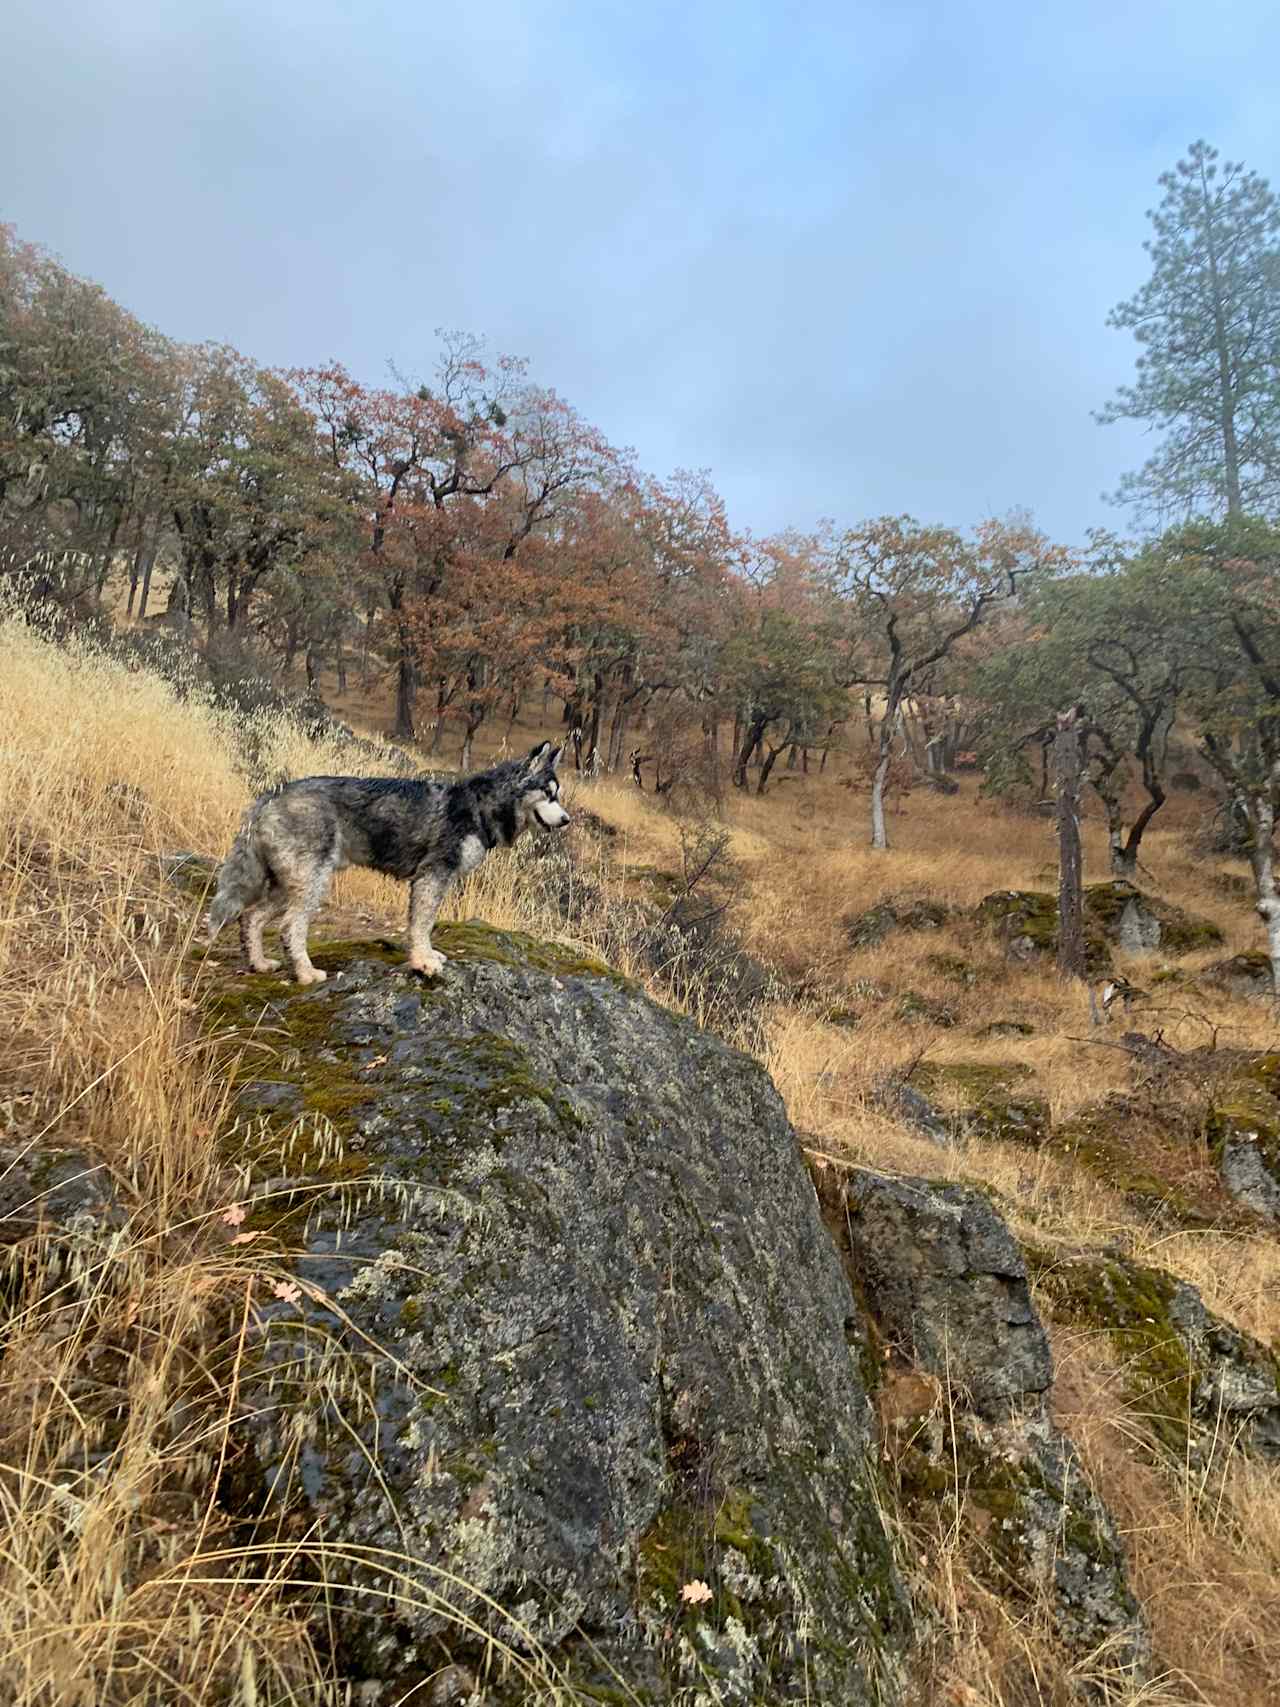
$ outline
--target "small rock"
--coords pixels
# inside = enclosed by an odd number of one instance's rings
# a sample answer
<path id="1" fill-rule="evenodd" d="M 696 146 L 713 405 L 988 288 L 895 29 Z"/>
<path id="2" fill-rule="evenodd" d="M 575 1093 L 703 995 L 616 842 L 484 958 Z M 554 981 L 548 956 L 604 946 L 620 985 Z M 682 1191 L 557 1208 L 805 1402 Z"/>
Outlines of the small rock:
<path id="1" fill-rule="evenodd" d="M 902 897 L 888 896 L 861 914 L 848 914 L 842 923 L 850 947 L 863 948 L 877 945 L 895 930 L 916 931 L 939 928 L 948 921 L 952 911 L 945 904 L 925 897 Z"/>
<path id="2" fill-rule="evenodd" d="M 1212 983 L 1234 995 L 1257 1000 L 1275 1000 L 1271 968 L 1268 956 L 1250 950 L 1211 964 L 1199 975 L 1206 981 Z"/>
<path id="3" fill-rule="evenodd" d="M 448 1665 L 433 1678 L 424 1698 L 429 1707 L 457 1707 L 461 1703 L 472 1699 L 477 1689 L 477 1681 L 473 1673 L 463 1665 Z"/>

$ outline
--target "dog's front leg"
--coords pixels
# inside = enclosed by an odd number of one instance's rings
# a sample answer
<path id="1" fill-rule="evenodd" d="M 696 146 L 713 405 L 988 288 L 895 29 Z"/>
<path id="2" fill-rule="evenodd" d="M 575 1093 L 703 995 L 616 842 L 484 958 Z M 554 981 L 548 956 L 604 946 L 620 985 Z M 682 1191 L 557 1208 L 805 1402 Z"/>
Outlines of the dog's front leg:
<path id="1" fill-rule="evenodd" d="M 410 896 L 408 944 L 408 966 L 428 976 L 437 975 L 446 964 L 446 957 L 431 946 L 431 933 L 438 911 L 449 885 L 452 873 L 434 867 L 420 873 L 411 881 Z"/>

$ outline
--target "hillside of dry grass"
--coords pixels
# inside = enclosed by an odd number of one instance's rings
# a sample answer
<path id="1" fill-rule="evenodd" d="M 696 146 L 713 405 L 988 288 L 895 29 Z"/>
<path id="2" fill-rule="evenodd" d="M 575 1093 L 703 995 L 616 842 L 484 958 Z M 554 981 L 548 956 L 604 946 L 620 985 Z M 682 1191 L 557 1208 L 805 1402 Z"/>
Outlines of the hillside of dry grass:
<path id="1" fill-rule="evenodd" d="M 193 900 L 164 877 L 165 855 L 224 851 L 251 790 L 243 732 L 211 705 L 84 649 L 59 648 L 12 619 L 0 626 L 0 780 L 5 840 L 0 872 L 0 1104 L 8 1182 L 29 1182 L 6 1207 L 34 1229 L 51 1167 L 107 1178 L 120 1210 L 108 1244 L 87 1244 L 75 1259 L 33 1230 L 10 1263 L 0 1382 L 0 1698 L 28 1707 L 67 1703 L 339 1701 L 327 1672 L 323 1573 L 303 1536 L 239 1524 L 232 1496 L 242 1433 L 240 1372 L 259 1306 L 289 1280 L 286 1255 L 238 1232 L 242 1181 L 217 1144 L 227 1091 L 196 1020 L 208 967 L 192 955 Z M 1224 1204 L 1221 1217 L 1178 1214 L 1171 1193 L 1197 1165 L 1195 1145 L 1161 1137 L 1197 1119 L 1195 1073 L 1152 1089 L 1120 1034 L 1131 1024 L 1199 1063 L 1216 1052 L 1280 1047 L 1272 1008 L 1221 993 L 1195 976 L 1209 962 L 1259 941 L 1235 865 L 1194 852 L 1204 802 L 1177 796 L 1145 842 L 1146 887 L 1221 928 L 1224 945 L 1177 958 L 1178 980 L 1154 984 L 1161 963 L 1115 956 L 1117 968 L 1154 996 L 1120 1025 L 1093 1027 L 1086 994 L 1042 964 L 1013 963 L 971 910 L 991 890 L 1050 887 L 1054 849 L 1049 825 L 982 801 L 971 778 L 956 798 L 916 793 L 890 818 L 891 851 L 866 849 L 865 800 L 845 786 L 838 759 L 823 776 L 791 777 L 764 799 L 737 797 L 696 825 L 616 780 L 573 786 L 570 804 L 598 826 L 574 831 L 571 877 L 549 886 L 535 845 L 489 861 L 448 904 L 447 913 L 574 940 L 715 1023 L 766 1061 L 817 1170 L 858 1166 L 976 1183 L 992 1193 L 1017 1235 L 1045 1253 L 1107 1247 L 1191 1281 L 1218 1315 L 1272 1344 L 1280 1333 L 1280 1243 L 1273 1228 Z M 1229 1454 L 1175 1474 L 1153 1460 L 1105 1327 L 1056 1327 L 1054 1408 L 1120 1523 L 1133 1580 L 1153 1630 L 1159 1681 L 1139 1688 L 1107 1677 L 1104 1654 L 1089 1675 L 1117 1703 L 1263 1707 L 1280 1672 L 1280 1470 Z M 957 1533 L 921 1556 L 914 1586 L 928 1619 L 919 1698 L 984 1707 L 1067 1700 L 1071 1679 L 1034 1609 L 995 1598 Z M 967 1133 L 942 1149 L 893 1113 L 881 1090 L 904 1071 L 969 1064 L 1015 1068 L 1023 1092 L 1043 1099 L 1055 1132 L 1108 1093 L 1140 1098 L 1148 1119 L 1125 1137 L 1170 1188 L 1170 1199 L 1134 1192 L 1064 1144 L 1035 1146 Z M 738 1019 L 694 978 L 674 981 L 648 934 L 617 929 L 629 909 L 659 913 L 689 888 L 689 848 L 709 827 L 718 840 L 713 911 L 771 984 Z M 317 935 L 400 931 L 404 891 L 368 872 L 343 873 Z M 274 777 L 346 769 L 344 758 L 279 717 L 254 731 L 254 765 Z M 887 897 L 927 900 L 953 909 L 943 924 L 853 948 L 845 922 Z M 1090 877 L 1106 875 L 1100 825 L 1085 834 Z M 567 1699 L 526 1660 L 520 1661 L 544 1700 Z M 512 747 L 528 745 L 544 731 L 516 728 Z"/>

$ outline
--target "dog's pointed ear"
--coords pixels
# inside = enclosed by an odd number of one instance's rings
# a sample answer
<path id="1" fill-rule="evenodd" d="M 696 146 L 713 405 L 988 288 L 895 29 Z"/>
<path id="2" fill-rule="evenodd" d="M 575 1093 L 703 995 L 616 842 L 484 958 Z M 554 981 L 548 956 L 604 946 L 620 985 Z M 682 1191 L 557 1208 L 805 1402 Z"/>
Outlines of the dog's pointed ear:
<path id="1" fill-rule="evenodd" d="M 557 769 L 564 750 L 563 744 L 553 748 L 547 761 L 548 767 L 554 771 Z"/>
<path id="2" fill-rule="evenodd" d="M 543 741 L 534 747 L 530 752 L 524 762 L 524 770 L 531 771 L 540 767 L 551 749 L 551 742 Z"/>

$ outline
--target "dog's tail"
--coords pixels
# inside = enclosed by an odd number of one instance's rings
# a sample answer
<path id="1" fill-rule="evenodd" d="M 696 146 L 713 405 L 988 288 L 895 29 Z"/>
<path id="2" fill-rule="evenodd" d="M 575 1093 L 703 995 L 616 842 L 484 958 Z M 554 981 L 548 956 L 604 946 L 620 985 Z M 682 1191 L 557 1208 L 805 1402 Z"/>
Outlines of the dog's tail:
<path id="1" fill-rule="evenodd" d="M 264 894 L 270 882 L 270 873 L 259 845 L 255 811 L 251 811 L 246 817 L 229 853 L 219 869 L 216 890 L 205 917 L 205 937 L 211 943 L 226 925 L 236 919 L 256 900 Z"/>

